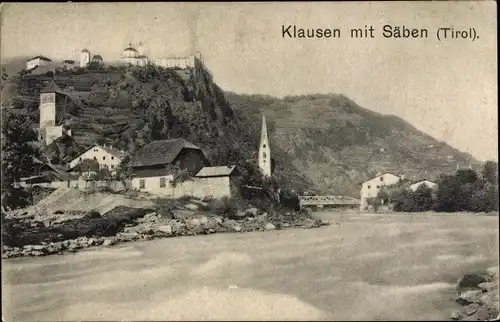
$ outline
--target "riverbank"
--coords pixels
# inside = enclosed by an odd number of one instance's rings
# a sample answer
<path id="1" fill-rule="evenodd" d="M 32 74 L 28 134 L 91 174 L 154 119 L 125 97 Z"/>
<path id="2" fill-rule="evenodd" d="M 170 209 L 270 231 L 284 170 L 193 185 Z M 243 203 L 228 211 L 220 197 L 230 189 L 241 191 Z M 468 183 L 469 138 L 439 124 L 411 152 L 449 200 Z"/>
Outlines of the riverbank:
<path id="1" fill-rule="evenodd" d="M 270 231 L 291 228 L 315 228 L 331 224 L 328 220 L 314 220 L 308 212 L 276 212 L 268 213 L 253 207 L 225 215 L 215 214 L 204 201 L 190 200 L 185 202 L 177 202 L 174 209 L 162 207 L 155 209 L 147 208 L 116 207 L 101 215 L 98 211 L 57 211 L 51 214 L 32 214 L 19 212 L 14 215 L 5 218 L 2 227 L 2 236 L 3 242 L 2 259 L 25 256 L 43 256 L 68 252 L 73 252 L 90 247 L 107 246 L 140 240 L 148 240 L 168 237 L 191 236 L 220 233 L 240 233 L 252 231 Z"/>

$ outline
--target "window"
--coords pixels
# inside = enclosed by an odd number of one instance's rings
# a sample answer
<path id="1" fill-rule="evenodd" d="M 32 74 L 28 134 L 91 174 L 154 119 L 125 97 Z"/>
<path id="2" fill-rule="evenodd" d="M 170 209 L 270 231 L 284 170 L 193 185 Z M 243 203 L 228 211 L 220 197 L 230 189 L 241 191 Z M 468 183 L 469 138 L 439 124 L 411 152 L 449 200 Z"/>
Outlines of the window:
<path id="1" fill-rule="evenodd" d="M 145 181 L 144 179 L 140 179 L 139 184 L 140 187 L 138 188 L 143 189 L 145 188 Z"/>
<path id="2" fill-rule="evenodd" d="M 93 156 L 95 157 L 92 159 L 97 160 L 97 157 Z"/>
<path id="3" fill-rule="evenodd" d="M 380 181 L 382 182 L 384 178 L 382 177 L 380 177 Z"/>
<path id="4" fill-rule="evenodd" d="M 262 155 L 265 160 L 266 157 L 267 156 L 265 152 L 264 151 Z"/>
<path id="5" fill-rule="evenodd" d="M 111 165 L 111 169 L 114 169 L 115 167 L 115 165 Z"/>
<path id="6" fill-rule="evenodd" d="M 166 186 L 166 178 L 160 178 L 160 188 L 165 188 Z"/>
<path id="7" fill-rule="evenodd" d="M 98 149 L 94 149 L 94 152 L 98 152 Z"/>
<path id="8" fill-rule="evenodd" d="M 80 162 L 82 161 L 82 157 L 79 158 Z"/>
<path id="9" fill-rule="evenodd" d="M 380 188 L 379 184 L 378 186 L 377 184 L 376 188 Z"/>
<path id="10" fill-rule="evenodd" d="M 114 156 L 111 156 L 111 160 L 114 160 Z"/>
<path id="11" fill-rule="evenodd" d="M 264 143 L 263 148 L 266 148 L 266 144 L 265 145 Z"/>
<path id="12" fill-rule="evenodd" d="M 369 189 L 372 187 L 369 185 L 366 187 Z"/>
<path id="13" fill-rule="evenodd" d="M 103 156 L 103 160 L 107 159 L 105 158 L 107 157 Z"/>

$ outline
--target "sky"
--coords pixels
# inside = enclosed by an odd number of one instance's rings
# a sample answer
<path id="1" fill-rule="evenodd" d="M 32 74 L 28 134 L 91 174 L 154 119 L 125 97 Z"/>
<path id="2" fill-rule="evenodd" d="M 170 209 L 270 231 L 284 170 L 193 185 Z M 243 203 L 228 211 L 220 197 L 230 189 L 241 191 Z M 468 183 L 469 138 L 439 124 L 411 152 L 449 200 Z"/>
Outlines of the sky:
<path id="1" fill-rule="evenodd" d="M 78 59 L 80 51 L 85 48 L 109 61 L 117 61 L 130 41 L 134 47 L 142 40 L 149 58 L 184 56 L 200 51 L 217 84 L 224 89 L 240 93 L 255 93 L 279 96 L 313 93 L 337 93 L 346 95 L 361 106 L 385 114 L 392 114 L 403 118 L 420 130 L 465 152 L 470 153 L 479 160 L 498 159 L 496 2 L 491 1 L 458 2 L 355 2 L 195 3 L 87 3 L 3 4 L 1 8 L 1 55 L 3 62 L 13 57 L 43 55 L 53 59 Z M 282 25 L 295 25 L 299 28 L 340 28 L 340 38 L 320 39 L 295 39 L 282 37 Z M 428 38 L 412 39 L 388 39 L 381 36 L 383 25 L 428 29 Z M 479 38 L 436 40 L 436 29 L 445 27 L 466 30 L 473 28 Z M 362 28 L 366 25 L 375 27 L 374 38 L 349 38 L 350 28 Z"/>

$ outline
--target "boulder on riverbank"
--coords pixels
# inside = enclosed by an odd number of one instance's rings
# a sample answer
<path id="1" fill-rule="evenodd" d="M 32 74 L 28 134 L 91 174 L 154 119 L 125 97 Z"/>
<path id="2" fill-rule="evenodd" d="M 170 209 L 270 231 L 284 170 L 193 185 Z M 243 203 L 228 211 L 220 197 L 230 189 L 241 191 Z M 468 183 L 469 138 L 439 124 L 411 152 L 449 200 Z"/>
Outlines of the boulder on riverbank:
<path id="1" fill-rule="evenodd" d="M 93 246 L 109 246 L 119 243 L 158 238 L 230 232 L 270 231 L 288 228 L 313 228 L 328 225 L 328 222 L 313 219 L 305 212 L 267 213 L 255 208 L 250 208 L 235 215 L 228 216 L 216 215 L 206 211 L 196 210 L 197 206 L 191 206 L 181 209 L 173 209 L 162 207 L 154 209 L 131 208 L 122 206 L 116 207 L 101 215 L 95 211 L 71 213 L 62 211 L 51 215 L 11 218 L 5 219 L 2 226 L 3 250 L 2 257 L 6 258 L 22 256 L 41 256 L 61 253 L 65 251 L 74 251 Z"/>
<path id="2" fill-rule="evenodd" d="M 457 286 L 458 294 L 456 301 L 464 307 L 454 313 L 450 316 L 453 320 L 472 321 L 479 321 L 498 320 L 500 311 L 499 304 L 499 290 L 498 267 L 493 267 L 488 269 L 486 273 L 482 274 L 466 274 L 459 282 Z"/>

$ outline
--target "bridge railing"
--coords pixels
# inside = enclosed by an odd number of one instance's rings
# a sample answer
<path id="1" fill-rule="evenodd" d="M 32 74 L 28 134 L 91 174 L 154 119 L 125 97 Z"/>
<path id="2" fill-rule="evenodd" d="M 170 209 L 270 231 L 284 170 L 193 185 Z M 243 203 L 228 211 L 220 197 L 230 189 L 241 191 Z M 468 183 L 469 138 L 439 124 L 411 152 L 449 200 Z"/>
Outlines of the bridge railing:
<path id="1" fill-rule="evenodd" d="M 314 205 L 360 205 L 360 200 L 352 197 L 342 196 L 299 196 L 299 202 L 301 206 Z"/>

